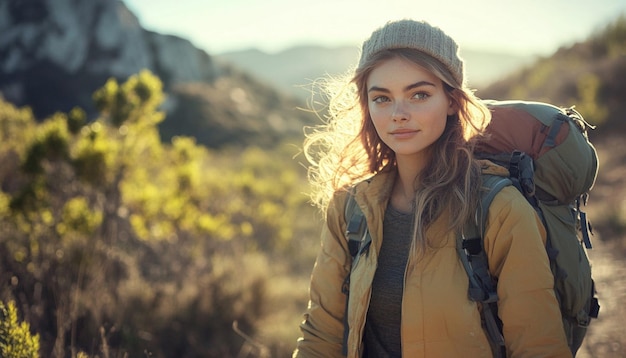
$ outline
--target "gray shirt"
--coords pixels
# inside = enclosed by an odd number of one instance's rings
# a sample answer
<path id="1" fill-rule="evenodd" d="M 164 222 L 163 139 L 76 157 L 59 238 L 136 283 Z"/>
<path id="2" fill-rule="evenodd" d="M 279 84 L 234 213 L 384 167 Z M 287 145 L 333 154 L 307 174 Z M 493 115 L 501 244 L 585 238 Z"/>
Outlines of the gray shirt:
<path id="1" fill-rule="evenodd" d="M 365 357 L 402 357 L 401 342 L 401 329 L 402 301 L 405 272 L 411 243 L 413 214 L 401 213 L 388 204 L 383 223 L 383 240 L 378 259 L 378 265 L 373 280 L 371 298 L 366 321 L 364 342 L 365 346 Z"/>

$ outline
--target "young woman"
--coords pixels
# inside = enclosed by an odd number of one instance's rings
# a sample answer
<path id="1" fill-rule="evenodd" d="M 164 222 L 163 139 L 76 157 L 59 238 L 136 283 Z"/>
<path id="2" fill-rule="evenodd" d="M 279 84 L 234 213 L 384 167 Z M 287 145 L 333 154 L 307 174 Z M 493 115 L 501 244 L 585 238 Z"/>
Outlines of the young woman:
<path id="1" fill-rule="evenodd" d="M 457 44 L 441 30 L 424 22 L 404 20 L 390 23 L 377 30 L 364 42 L 360 60 L 349 85 L 335 92 L 330 104 L 330 121 L 308 137 L 305 147 L 312 163 L 311 180 L 315 188 L 314 199 L 327 213 L 321 248 L 312 274 L 309 305 L 301 326 L 302 334 L 293 357 L 382 357 L 489 357 L 493 354 L 482 326 L 479 305 L 468 298 L 468 278 L 455 249 L 456 237 L 475 213 L 480 199 L 481 172 L 499 169 L 472 157 L 473 146 L 490 120 L 489 112 L 466 86 L 463 60 L 459 57 Z M 514 357 L 570 357 L 557 301 L 553 291 L 553 280 L 544 246 L 545 232 L 533 210 L 513 187 L 501 191 L 490 206 L 484 243 L 491 274 L 498 279 L 498 309 L 502 322 L 507 355 Z M 366 218 L 372 241 L 369 249 L 353 268 L 346 235 L 345 207 L 350 189 Z M 350 274 L 349 303 L 341 287 Z"/>

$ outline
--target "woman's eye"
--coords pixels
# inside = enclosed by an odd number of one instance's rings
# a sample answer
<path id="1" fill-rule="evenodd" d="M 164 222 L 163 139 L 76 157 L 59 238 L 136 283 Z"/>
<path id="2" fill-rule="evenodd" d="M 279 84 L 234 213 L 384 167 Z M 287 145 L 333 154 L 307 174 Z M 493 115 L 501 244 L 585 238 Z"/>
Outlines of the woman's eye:
<path id="1" fill-rule="evenodd" d="M 382 103 L 387 102 L 389 101 L 388 97 L 384 96 L 377 96 L 372 99 L 372 102 L 377 103 Z"/>
<path id="2" fill-rule="evenodd" d="M 413 98 L 421 100 L 427 99 L 430 95 L 428 93 L 422 92 L 418 92 L 413 95 Z"/>

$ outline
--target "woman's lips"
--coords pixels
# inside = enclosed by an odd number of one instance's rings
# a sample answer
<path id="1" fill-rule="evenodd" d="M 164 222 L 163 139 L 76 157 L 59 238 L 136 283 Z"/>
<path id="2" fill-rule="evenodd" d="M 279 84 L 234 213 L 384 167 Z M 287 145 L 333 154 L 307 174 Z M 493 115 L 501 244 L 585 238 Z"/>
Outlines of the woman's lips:
<path id="1" fill-rule="evenodd" d="M 407 139 L 412 137 L 419 132 L 418 130 L 408 129 L 397 129 L 399 130 L 395 130 L 390 133 L 394 138 L 399 139 Z"/>

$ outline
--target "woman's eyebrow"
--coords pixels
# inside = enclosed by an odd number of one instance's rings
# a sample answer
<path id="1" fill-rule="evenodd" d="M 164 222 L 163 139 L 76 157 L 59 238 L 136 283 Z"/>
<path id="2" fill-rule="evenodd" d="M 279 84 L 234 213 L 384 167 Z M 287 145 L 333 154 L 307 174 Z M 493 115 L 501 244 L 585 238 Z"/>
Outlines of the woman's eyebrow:
<path id="1" fill-rule="evenodd" d="M 405 87 L 405 91 L 408 91 L 419 87 L 426 86 L 431 86 L 435 87 L 436 86 L 434 83 L 427 81 L 418 81 L 418 82 L 411 84 Z"/>
<path id="2" fill-rule="evenodd" d="M 378 92 L 382 92 L 389 93 L 390 91 L 388 89 L 376 86 L 373 86 L 368 89 L 368 93 L 370 92 L 374 92 L 374 91 Z"/>
<path id="3" fill-rule="evenodd" d="M 404 91 L 409 91 L 416 88 L 424 86 L 433 86 L 433 87 L 437 86 L 433 83 L 428 81 L 418 81 L 418 82 L 408 85 L 404 88 Z M 368 89 L 368 93 L 373 91 L 380 92 L 388 93 L 391 92 L 387 89 L 382 87 L 374 86 L 373 86 Z"/>

